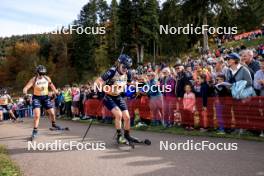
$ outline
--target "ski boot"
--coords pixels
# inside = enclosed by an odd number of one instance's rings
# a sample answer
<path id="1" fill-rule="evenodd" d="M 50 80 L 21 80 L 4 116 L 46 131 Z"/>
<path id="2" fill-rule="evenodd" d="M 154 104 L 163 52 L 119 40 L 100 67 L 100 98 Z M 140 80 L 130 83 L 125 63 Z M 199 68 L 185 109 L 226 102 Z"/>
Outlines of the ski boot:
<path id="1" fill-rule="evenodd" d="M 134 142 L 136 139 L 130 136 L 129 131 L 125 130 L 124 137 L 127 142 L 127 145 L 132 146 L 130 147 L 134 149 L 135 148 L 134 143 Z"/>
<path id="2" fill-rule="evenodd" d="M 31 139 L 32 142 L 36 137 L 38 133 L 38 131 L 35 127 L 32 132 Z"/>

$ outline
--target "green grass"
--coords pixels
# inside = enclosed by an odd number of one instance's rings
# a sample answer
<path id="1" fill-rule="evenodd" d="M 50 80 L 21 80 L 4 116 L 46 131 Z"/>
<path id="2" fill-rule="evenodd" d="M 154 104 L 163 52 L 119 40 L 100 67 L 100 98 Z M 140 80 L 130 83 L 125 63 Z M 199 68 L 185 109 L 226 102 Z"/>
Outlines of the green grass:
<path id="1" fill-rule="evenodd" d="M 165 128 L 161 126 L 146 126 L 148 127 L 144 127 L 138 128 L 134 127 L 131 129 L 141 131 L 146 131 L 160 133 L 166 133 L 178 135 L 189 136 L 202 136 L 206 137 L 223 138 L 238 139 L 255 141 L 264 142 L 264 138 L 260 137 L 257 136 L 249 132 L 245 132 L 247 133 L 241 135 L 235 134 L 227 134 L 221 135 L 217 134 L 217 131 L 200 132 L 199 130 L 188 131 L 181 127 L 176 126 L 169 128 Z M 93 122 L 94 125 L 107 126 L 113 126 L 113 124 L 109 124 L 101 123 L 99 122 L 101 121 L 95 120 Z M 79 121 L 75 121 L 76 123 L 80 123 L 89 124 L 90 122 L 90 120 L 81 120 Z M 64 120 L 70 120 L 68 119 L 61 119 Z"/>
<path id="2" fill-rule="evenodd" d="M 22 174 L 18 166 L 9 158 L 8 153 L 5 147 L 1 145 L 0 146 L 0 176 L 21 176 Z"/>
<path id="3" fill-rule="evenodd" d="M 179 135 L 188 136 L 202 136 L 206 137 L 223 138 L 239 139 L 246 140 L 250 140 L 255 141 L 264 142 L 264 138 L 263 138 L 256 136 L 249 132 L 245 132 L 247 133 L 241 135 L 235 134 L 227 134 L 221 135 L 217 134 L 217 131 L 200 132 L 199 130 L 188 131 L 181 127 L 176 127 L 166 128 L 166 129 L 161 126 L 155 126 L 157 127 L 149 126 L 148 127 L 144 129 L 145 128 L 137 129 L 138 130 L 148 131 L 162 133 L 167 133 Z"/>
<path id="4" fill-rule="evenodd" d="M 241 45 L 243 43 L 245 46 L 251 48 L 249 47 L 254 47 L 254 48 L 261 44 L 264 44 L 264 37 L 261 37 L 256 39 L 250 40 L 244 39 L 236 41 L 232 41 L 222 44 L 227 48 L 233 47 L 234 48 Z M 211 46 L 214 50 L 215 49 L 218 47 L 215 44 Z"/>

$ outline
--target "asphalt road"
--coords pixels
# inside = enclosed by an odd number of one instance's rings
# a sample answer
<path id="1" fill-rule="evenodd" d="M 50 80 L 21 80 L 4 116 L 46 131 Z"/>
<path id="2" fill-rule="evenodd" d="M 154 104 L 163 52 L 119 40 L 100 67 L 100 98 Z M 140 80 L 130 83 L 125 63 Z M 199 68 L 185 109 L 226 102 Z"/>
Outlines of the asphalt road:
<path id="1" fill-rule="evenodd" d="M 25 176 L 116 176 L 120 175 L 125 176 L 264 176 L 264 142 L 258 142 L 230 139 L 195 137 L 190 137 L 167 134 L 133 131 L 132 135 L 141 138 L 149 138 L 152 142 L 151 146 L 138 145 L 133 151 L 126 146 L 118 147 L 114 142 L 113 137 L 115 130 L 111 127 L 94 125 L 89 132 L 85 142 L 89 144 L 102 142 L 105 143 L 105 150 L 78 150 L 75 148 L 69 151 L 61 150 L 39 150 L 33 151 L 33 149 L 28 150 L 28 139 L 32 130 L 32 119 L 28 119 L 23 123 L 17 123 L 5 122 L 0 124 L 0 144 L 6 145 L 11 157 L 20 167 Z M 50 142 L 61 141 L 62 144 L 72 141 L 80 141 L 82 136 L 86 129 L 87 125 L 75 122 L 61 121 L 57 122 L 63 126 L 69 126 L 72 130 L 61 132 L 48 131 L 50 124 L 45 118 L 40 121 L 39 136 L 36 140 L 36 144 L 46 144 Z M 211 142 L 215 144 L 220 143 L 237 143 L 237 151 L 211 151 L 207 149 L 203 151 L 167 150 L 160 150 L 160 141 L 167 142 L 175 147 L 175 143 L 185 142 L 192 139 L 194 143 L 205 141 Z"/>

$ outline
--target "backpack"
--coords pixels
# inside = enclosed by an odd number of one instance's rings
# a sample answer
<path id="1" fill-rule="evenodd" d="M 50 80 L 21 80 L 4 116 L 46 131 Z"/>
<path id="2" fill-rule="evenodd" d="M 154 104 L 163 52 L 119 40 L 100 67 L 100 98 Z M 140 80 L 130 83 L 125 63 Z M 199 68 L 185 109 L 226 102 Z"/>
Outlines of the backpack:
<path id="1" fill-rule="evenodd" d="M 239 81 L 234 83 L 233 84 L 231 88 L 232 97 L 236 99 L 244 99 L 252 96 L 256 96 L 256 94 L 252 86 L 251 86 L 247 88 L 246 89 L 247 81 L 243 80 Z"/>

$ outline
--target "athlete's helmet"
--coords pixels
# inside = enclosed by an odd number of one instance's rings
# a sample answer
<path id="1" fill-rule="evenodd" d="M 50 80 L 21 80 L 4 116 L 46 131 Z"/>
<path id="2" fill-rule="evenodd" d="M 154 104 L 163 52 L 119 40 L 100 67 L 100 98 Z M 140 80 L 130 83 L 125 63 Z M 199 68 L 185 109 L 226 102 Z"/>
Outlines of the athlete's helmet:
<path id="1" fill-rule="evenodd" d="M 123 54 L 119 56 L 118 61 L 119 63 L 124 65 L 126 68 L 130 68 L 132 65 L 132 59 L 127 55 Z"/>
<path id="2" fill-rule="evenodd" d="M 40 75 L 44 75 L 48 72 L 47 71 L 46 67 L 42 65 L 38 65 L 36 68 L 36 72 Z"/>

